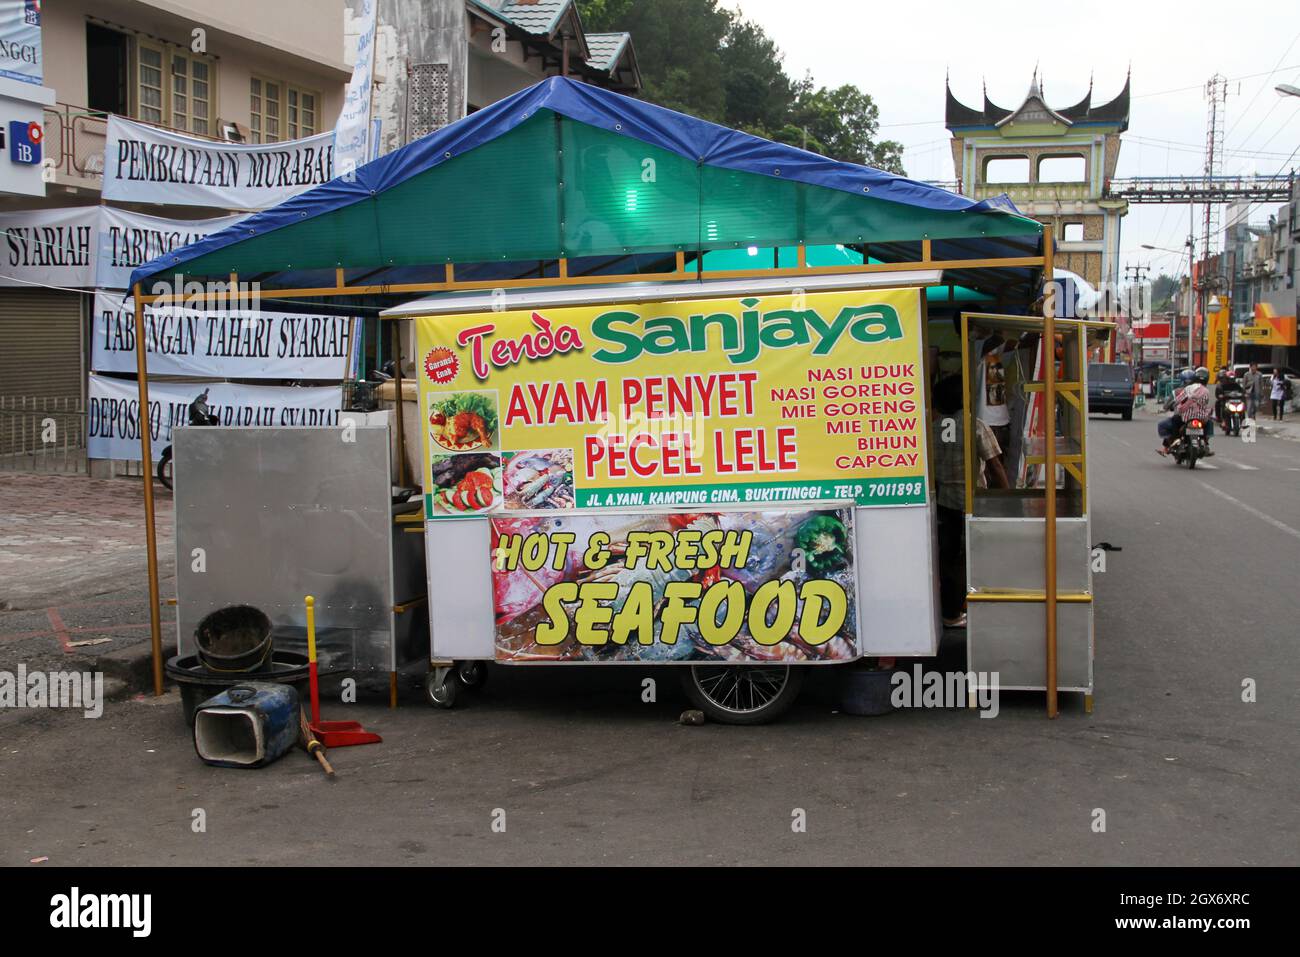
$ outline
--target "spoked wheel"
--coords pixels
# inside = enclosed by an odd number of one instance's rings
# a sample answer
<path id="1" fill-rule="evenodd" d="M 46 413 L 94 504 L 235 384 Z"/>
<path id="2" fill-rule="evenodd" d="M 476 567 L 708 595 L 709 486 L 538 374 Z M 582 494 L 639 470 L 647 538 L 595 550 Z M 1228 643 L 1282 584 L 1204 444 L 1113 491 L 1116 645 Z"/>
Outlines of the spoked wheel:
<path id="1" fill-rule="evenodd" d="M 173 489 L 173 461 L 170 455 L 164 455 L 158 462 L 156 474 L 159 482 L 169 490 Z"/>
<path id="2" fill-rule="evenodd" d="M 782 666 L 700 665 L 683 668 L 681 676 L 684 690 L 689 700 L 715 722 L 737 725 L 754 725 L 770 722 L 788 710 L 796 698 L 803 681 L 802 668 Z"/>

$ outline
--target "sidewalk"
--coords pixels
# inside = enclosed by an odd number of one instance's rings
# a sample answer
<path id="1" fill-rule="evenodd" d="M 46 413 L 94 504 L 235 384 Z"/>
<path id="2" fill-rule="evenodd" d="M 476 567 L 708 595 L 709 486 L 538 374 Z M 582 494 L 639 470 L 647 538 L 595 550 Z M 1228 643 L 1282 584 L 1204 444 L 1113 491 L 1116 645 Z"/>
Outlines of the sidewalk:
<path id="1" fill-rule="evenodd" d="M 145 582 L 147 576 L 142 483 L 137 479 L 104 479 L 48 474 L 0 473 L 0 587 L 0 610 L 44 608 L 69 599 L 83 600 Z M 173 506 L 170 492 L 156 486 L 157 538 L 161 577 L 171 577 L 174 566 L 174 535 Z"/>
<path id="2" fill-rule="evenodd" d="M 1286 414 L 1283 420 L 1279 422 L 1263 417 L 1257 419 L 1257 430 L 1260 434 L 1273 437 L 1300 441 L 1300 414 L 1294 412 Z"/>
<path id="3" fill-rule="evenodd" d="M 12 671 L 21 663 L 31 670 L 105 670 L 118 688 L 141 685 L 142 664 L 147 667 L 150 631 L 142 484 L 138 479 L 92 479 L 82 476 L 0 473 L 0 638 L 0 670 Z M 155 487 L 161 599 L 175 596 L 173 503 L 169 491 Z M 164 643 L 174 643 L 175 610 L 164 605 L 161 609 Z"/>

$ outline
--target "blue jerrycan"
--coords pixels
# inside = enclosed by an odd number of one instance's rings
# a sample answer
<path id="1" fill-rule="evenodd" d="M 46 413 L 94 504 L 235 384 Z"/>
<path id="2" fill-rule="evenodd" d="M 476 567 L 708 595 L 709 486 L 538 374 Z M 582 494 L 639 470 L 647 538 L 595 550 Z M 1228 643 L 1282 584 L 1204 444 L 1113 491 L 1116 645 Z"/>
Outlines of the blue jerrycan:
<path id="1" fill-rule="evenodd" d="M 199 757 L 207 763 L 218 766 L 243 768 L 260 767 L 273 762 L 293 747 L 298 738 L 300 706 L 298 693 L 292 686 L 277 683 L 248 681 L 235 685 L 203 703 L 194 714 L 194 745 Z"/>

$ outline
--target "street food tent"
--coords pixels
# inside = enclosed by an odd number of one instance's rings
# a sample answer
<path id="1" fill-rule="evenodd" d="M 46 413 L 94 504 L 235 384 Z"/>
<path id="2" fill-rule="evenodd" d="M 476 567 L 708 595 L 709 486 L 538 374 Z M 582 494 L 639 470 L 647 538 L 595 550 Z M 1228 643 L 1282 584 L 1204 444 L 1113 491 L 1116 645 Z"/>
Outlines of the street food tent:
<path id="1" fill-rule="evenodd" d="M 929 296 L 931 314 L 975 298 L 1000 311 L 1025 312 L 1051 271 L 1051 237 L 1039 223 L 1019 215 L 1004 197 L 979 202 L 887 172 L 828 159 L 564 78 L 550 78 L 354 171 L 139 268 L 131 276 L 138 325 L 145 304 L 191 300 L 195 282 L 218 292 L 227 285 L 257 283 L 264 308 L 374 315 L 418 296 L 460 297 L 490 289 L 521 296 L 564 296 L 564 290 L 655 284 L 699 298 L 702 286 L 769 291 L 875 285 L 941 287 Z M 137 337 L 142 407 L 148 403 L 143 337 Z M 156 568 L 151 567 L 155 647 L 159 645 Z M 154 554 L 151 489 L 146 494 L 151 560 Z M 1055 612 L 1048 586 L 1047 633 L 1051 645 Z M 1046 532 L 1049 554 L 1055 533 L 1050 505 Z M 140 430 L 145 462 L 150 460 L 148 430 Z M 1053 370 L 1048 362 L 1047 389 L 1051 397 Z M 753 265 L 737 266 L 740 251 Z"/>

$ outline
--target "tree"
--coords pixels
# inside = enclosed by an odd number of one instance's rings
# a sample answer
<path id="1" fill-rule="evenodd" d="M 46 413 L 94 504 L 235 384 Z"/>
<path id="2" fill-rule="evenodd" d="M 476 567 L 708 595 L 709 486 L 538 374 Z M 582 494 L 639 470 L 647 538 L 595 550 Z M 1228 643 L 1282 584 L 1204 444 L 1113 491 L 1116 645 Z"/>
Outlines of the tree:
<path id="1" fill-rule="evenodd" d="M 838 159 L 902 173 L 902 144 L 878 139 L 878 109 L 870 95 L 850 83 L 836 88 L 816 88 L 810 75 L 795 83 L 786 72 L 778 45 L 759 25 L 719 7 L 716 0 L 578 0 L 584 26 L 591 31 L 629 31 L 632 35 L 642 73 L 645 99 L 660 105 Z"/>
<path id="2" fill-rule="evenodd" d="M 1150 291 L 1151 307 L 1153 312 L 1165 312 L 1175 310 L 1174 299 L 1180 288 L 1179 280 L 1166 274 L 1162 273 L 1152 282 Z"/>
<path id="3" fill-rule="evenodd" d="M 791 117 L 793 126 L 807 130 L 810 140 L 822 145 L 819 152 L 843 161 L 867 165 L 902 174 L 902 144 L 890 140 L 877 141 L 878 125 L 878 109 L 870 95 L 849 83 L 833 89 L 824 87 L 814 90 L 811 76 L 806 76 L 799 86 Z"/>
<path id="4" fill-rule="evenodd" d="M 785 125 L 795 98 L 794 85 L 782 67 L 782 56 L 774 41 L 757 25 L 733 15 L 720 53 L 725 96 L 724 119 L 727 124 L 736 128 L 759 131 L 764 135 Z"/>
<path id="5" fill-rule="evenodd" d="M 731 21 L 730 13 L 717 7 L 717 0 L 656 0 L 652 3 L 633 0 L 579 0 L 579 10 L 585 29 L 595 32 L 627 31 L 632 34 L 644 84 L 643 96 L 650 102 L 716 122 L 725 122 L 726 92 L 722 77 L 721 49 Z"/>

